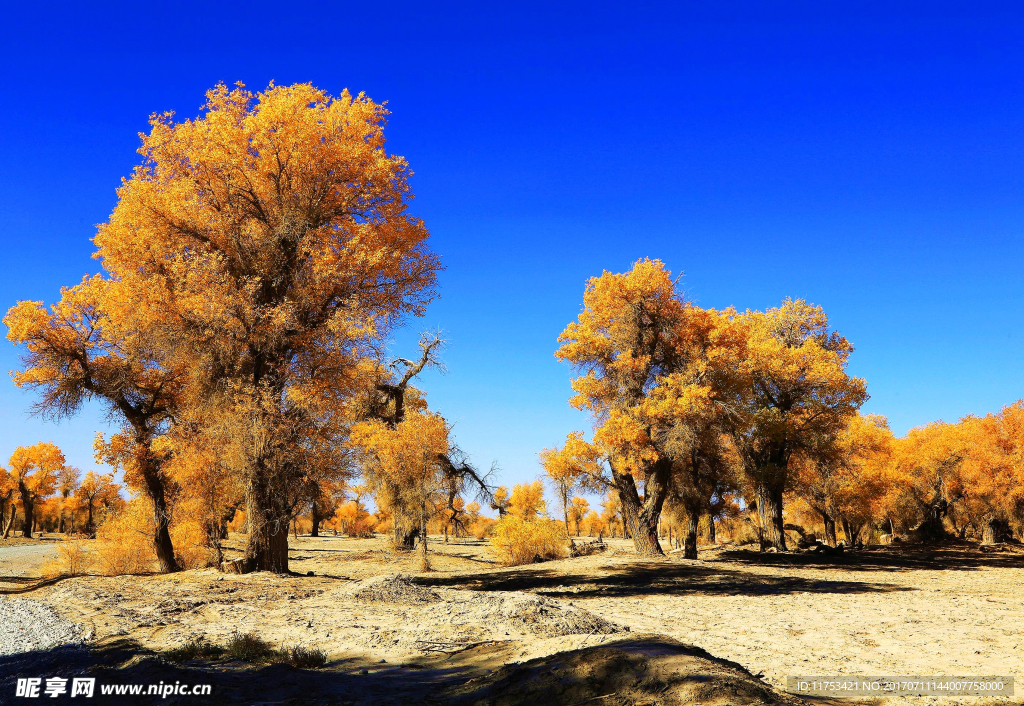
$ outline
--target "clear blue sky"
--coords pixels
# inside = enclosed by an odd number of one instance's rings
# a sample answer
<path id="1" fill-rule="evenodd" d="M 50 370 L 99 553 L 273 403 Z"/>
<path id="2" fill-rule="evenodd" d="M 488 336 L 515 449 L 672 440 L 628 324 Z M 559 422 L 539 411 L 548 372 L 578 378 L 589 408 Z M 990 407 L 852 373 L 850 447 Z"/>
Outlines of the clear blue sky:
<path id="1" fill-rule="evenodd" d="M 307 81 L 335 93 L 346 87 L 390 104 L 389 149 L 408 158 L 414 170 L 415 212 L 426 220 L 445 265 L 438 302 L 396 342 L 396 353 L 410 352 L 418 329 L 440 327 L 449 335 L 448 376 L 424 378 L 431 404 L 454 422 L 459 442 L 484 466 L 497 459 L 509 484 L 537 476 L 536 453 L 589 421 L 567 406 L 570 371 L 553 359 L 557 333 L 579 312 L 585 278 L 650 255 L 683 272 L 688 293 L 699 305 L 766 308 L 791 295 L 819 303 L 857 347 L 850 369 L 869 380 L 869 411 L 887 414 L 896 432 L 936 419 L 991 411 L 1024 396 L 1024 5 L 1007 2 L 788 2 L 509 4 L 502 10 L 488 4 L 320 3 L 242 3 L 22 4 L 7 7 L 0 36 L 0 229 L 6 265 L 0 288 L 3 310 L 20 299 L 56 300 L 59 289 L 96 270 L 90 239 L 116 203 L 114 190 L 136 161 L 137 136 L 154 110 L 196 116 L 205 90 L 219 81 L 264 85 Z M 26 418 L 31 397 L 0 379 L 0 463 L 20 444 L 52 439 L 82 468 L 92 468 L 91 439 L 106 423 L 95 408 L 60 426 Z M 16 351 L 0 345 L 0 368 L 16 367 Z"/>

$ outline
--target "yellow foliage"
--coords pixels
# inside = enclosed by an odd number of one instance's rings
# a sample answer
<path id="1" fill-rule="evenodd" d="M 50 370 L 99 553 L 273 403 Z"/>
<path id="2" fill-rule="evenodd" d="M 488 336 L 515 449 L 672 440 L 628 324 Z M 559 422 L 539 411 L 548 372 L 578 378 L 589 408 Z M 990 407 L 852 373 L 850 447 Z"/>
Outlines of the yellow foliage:
<path id="1" fill-rule="evenodd" d="M 564 557 L 567 552 L 567 538 L 564 526 L 557 522 L 549 520 L 528 521 L 513 515 L 506 515 L 494 525 L 491 540 L 491 544 L 501 563 L 507 565 L 519 565 Z"/>
<path id="2" fill-rule="evenodd" d="M 373 535 L 376 522 L 373 516 L 361 507 L 358 501 L 353 500 L 343 504 L 337 509 L 333 517 L 326 523 L 328 527 L 346 535 L 356 537 L 369 537 Z"/>
<path id="3" fill-rule="evenodd" d="M 228 525 L 228 532 L 241 533 L 247 532 L 247 516 L 245 511 L 241 509 L 237 509 L 232 519 Z"/>
<path id="4" fill-rule="evenodd" d="M 581 529 L 582 533 L 590 537 L 595 537 L 607 532 L 607 522 L 594 510 L 590 510 L 581 521 Z"/>
<path id="5" fill-rule="evenodd" d="M 151 504 L 145 498 L 137 498 L 127 503 L 121 512 L 107 519 L 100 527 L 97 532 L 96 546 L 102 573 L 112 575 L 147 572 L 153 570 L 156 559 L 153 544 L 155 525 Z"/>
<path id="6" fill-rule="evenodd" d="M 484 516 L 480 516 L 472 521 L 468 526 L 469 532 L 476 538 L 481 540 L 490 536 L 496 524 L 494 519 Z"/>
<path id="7" fill-rule="evenodd" d="M 84 537 L 76 535 L 65 535 L 57 544 L 57 559 L 43 567 L 43 574 L 49 576 L 63 575 L 68 576 L 75 576 L 82 575 L 88 572 L 95 562 L 95 557 L 89 550 L 87 541 Z"/>
<path id="8" fill-rule="evenodd" d="M 215 551 L 211 546 L 210 538 L 202 522 L 193 518 L 188 518 L 171 524 L 170 533 L 177 561 L 182 569 L 190 569 L 217 566 L 217 556 Z"/>
<path id="9" fill-rule="evenodd" d="M 516 484 L 513 489 L 508 506 L 508 512 L 515 517 L 526 520 L 534 520 L 546 514 L 547 510 L 546 503 L 543 498 L 543 483 L 538 480 L 528 484 Z"/>

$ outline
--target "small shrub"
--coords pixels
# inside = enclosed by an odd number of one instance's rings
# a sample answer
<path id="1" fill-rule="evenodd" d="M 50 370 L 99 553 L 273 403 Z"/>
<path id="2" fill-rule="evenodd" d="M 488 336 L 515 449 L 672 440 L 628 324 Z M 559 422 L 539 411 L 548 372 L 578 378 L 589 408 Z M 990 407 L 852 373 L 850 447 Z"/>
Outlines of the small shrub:
<path id="1" fill-rule="evenodd" d="M 288 653 L 289 658 L 288 660 L 291 665 L 297 668 L 306 669 L 314 669 L 322 667 L 327 663 L 327 656 L 325 652 L 318 648 L 309 648 L 301 646 L 294 646 Z"/>
<path id="2" fill-rule="evenodd" d="M 152 570 L 156 558 L 153 546 L 155 530 L 152 507 L 145 498 L 136 498 L 128 503 L 119 513 L 110 517 L 99 527 L 97 534 L 96 547 L 102 572 L 107 575 L 114 575 L 138 573 Z"/>
<path id="3" fill-rule="evenodd" d="M 228 658 L 249 662 L 264 662 L 279 661 L 281 654 L 271 644 L 263 640 L 253 633 L 242 633 L 234 632 L 230 638 L 225 648 L 225 653 Z"/>
<path id="4" fill-rule="evenodd" d="M 180 647 L 169 651 L 166 655 L 169 660 L 176 662 L 184 662 L 196 659 L 216 659 L 222 656 L 225 652 L 225 648 L 214 644 L 208 641 L 205 637 L 199 636 L 193 636 Z"/>
<path id="5" fill-rule="evenodd" d="M 76 536 L 65 536 L 57 544 L 57 559 L 47 564 L 43 570 L 46 575 L 53 576 L 61 575 L 70 576 L 78 576 L 87 573 L 94 564 L 95 558 L 88 548 L 87 541 L 84 536 L 78 535 Z"/>
<path id="6" fill-rule="evenodd" d="M 567 552 L 567 539 L 564 526 L 551 520 L 541 520 L 529 521 L 511 515 L 505 515 L 495 526 L 490 540 L 500 562 L 506 565 L 519 565 L 564 557 Z"/>

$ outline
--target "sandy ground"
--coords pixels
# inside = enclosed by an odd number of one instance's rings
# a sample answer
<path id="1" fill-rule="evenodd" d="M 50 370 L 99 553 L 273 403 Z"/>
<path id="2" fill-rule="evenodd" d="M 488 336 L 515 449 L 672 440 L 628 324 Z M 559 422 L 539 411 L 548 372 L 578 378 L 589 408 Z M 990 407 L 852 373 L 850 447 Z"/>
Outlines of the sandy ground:
<path id="1" fill-rule="evenodd" d="M 1024 659 L 1024 554 L 986 554 L 966 548 L 945 550 L 885 549 L 832 558 L 795 554 L 770 555 L 717 548 L 693 562 L 672 556 L 652 561 L 634 556 L 630 543 L 613 540 L 607 553 L 516 568 L 498 567 L 484 542 L 432 543 L 432 572 L 415 575 L 416 557 L 392 555 L 382 539 L 302 538 L 292 541 L 291 568 L 297 573 L 314 572 L 315 576 L 225 575 L 209 569 L 152 577 L 78 577 L 31 591 L 31 597 L 48 604 L 92 632 L 99 641 L 129 637 L 148 650 L 169 650 L 197 633 L 222 643 L 231 632 L 251 630 L 280 645 L 319 645 L 337 663 L 394 665 L 487 652 L 487 669 L 547 658 L 554 653 L 618 644 L 646 633 L 665 636 L 737 663 L 777 689 L 784 688 L 786 675 L 1019 675 Z M 0 547 L 0 560 L 15 566 L 11 586 L 40 566 L 44 557 Z M 388 598 L 373 577 L 415 574 L 404 594 Z M 979 699 L 910 698 L 910 703 L 980 703 Z"/>
<path id="2" fill-rule="evenodd" d="M 43 565 L 52 560 L 56 559 L 58 553 L 54 541 L 36 539 L 30 540 L 23 540 L 19 538 L 15 540 L 9 539 L 0 545 L 0 577 L 25 577 L 38 576 Z"/>

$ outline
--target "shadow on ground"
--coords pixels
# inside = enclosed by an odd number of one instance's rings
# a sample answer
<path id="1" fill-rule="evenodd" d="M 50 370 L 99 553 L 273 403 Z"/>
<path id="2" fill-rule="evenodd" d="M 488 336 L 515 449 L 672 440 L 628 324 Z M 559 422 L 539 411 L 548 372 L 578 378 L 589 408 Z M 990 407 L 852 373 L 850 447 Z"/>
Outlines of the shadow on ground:
<path id="1" fill-rule="evenodd" d="M 803 552 L 769 553 L 743 549 L 725 550 L 717 553 L 716 560 L 752 565 L 780 567 L 826 568 L 840 568 L 850 571 L 871 571 L 954 570 L 976 570 L 984 568 L 1024 568 L 1024 553 L 1018 550 L 1002 552 L 982 552 L 973 544 L 953 545 L 909 545 L 863 549 L 830 556 Z"/>
<path id="2" fill-rule="evenodd" d="M 417 578 L 415 582 L 424 585 L 486 591 L 529 591 L 553 597 L 574 598 L 668 595 L 746 595 L 763 596 L 808 593 L 854 594 L 914 590 L 908 587 L 856 581 L 829 580 L 792 576 L 771 576 L 720 566 L 637 560 L 627 564 L 615 564 L 602 567 L 601 573 L 573 573 L 569 566 L 562 565 L 555 570 L 536 565 L 509 571 Z"/>
<path id="3" fill-rule="evenodd" d="M 663 705 L 699 703 L 711 706 L 807 703 L 776 691 L 736 664 L 716 658 L 699 649 L 657 636 L 645 636 L 539 658 L 522 664 L 505 665 L 517 648 L 507 642 L 478 647 L 455 655 L 430 658 L 401 666 L 342 659 L 321 670 L 301 670 L 284 664 L 254 667 L 239 662 L 174 664 L 126 639 L 88 648 L 65 648 L 0 657 L 0 703 L 14 703 L 17 678 L 53 678 L 91 677 L 97 679 L 92 703 L 109 704 L 163 703 L 168 704 L 454 704 L 574 704 L 596 701 L 606 704 L 658 703 Z M 211 695 L 128 696 L 103 695 L 103 686 L 148 684 L 212 685 Z M 41 692 L 39 697 L 49 703 L 78 703 L 83 699 L 66 694 L 53 699 Z"/>

